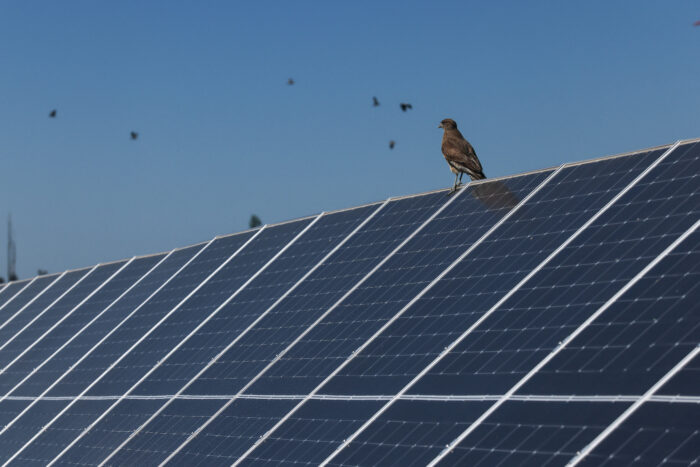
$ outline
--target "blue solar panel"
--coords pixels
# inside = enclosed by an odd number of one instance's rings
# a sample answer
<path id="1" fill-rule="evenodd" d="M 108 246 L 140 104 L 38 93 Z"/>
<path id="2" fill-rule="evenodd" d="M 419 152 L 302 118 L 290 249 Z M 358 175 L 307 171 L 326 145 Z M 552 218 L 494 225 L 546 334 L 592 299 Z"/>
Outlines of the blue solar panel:
<path id="1" fill-rule="evenodd" d="M 65 273 L 32 302 L 27 304 L 20 314 L 15 315 L 11 321 L 7 320 L 0 330 L 0 342 L 7 343 L 14 336 L 44 312 L 50 310 L 53 303 L 58 300 L 68 291 L 81 279 L 90 272 L 90 269 L 83 269 Z M 7 304 L 11 305 L 12 301 Z"/>
<path id="2" fill-rule="evenodd" d="M 283 415 L 289 411 L 298 401 L 288 400 L 270 399 L 266 400 L 250 399 L 238 399 L 235 404 L 229 406 L 209 424 L 203 432 L 188 444 L 183 446 L 171 460 L 169 464 L 178 465 L 196 466 L 231 465 L 231 460 L 237 458 Z"/>
<path id="3" fill-rule="evenodd" d="M 15 395 L 43 395 L 61 380 L 70 368 L 95 350 L 95 346 L 117 328 L 123 320 L 127 319 L 129 314 L 134 312 L 141 303 L 168 279 L 189 259 L 194 255 L 198 248 L 188 248 L 174 252 L 161 260 L 126 293 L 113 303 L 86 328 L 71 336 L 69 341 L 62 345 L 62 349 L 43 362 L 41 366 L 36 368 L 33 375 L 27 375 L 27 379 L 15 390 L 10 394 Z M 162 254 L 151 257 L 147 262 L 149 266 L 154 260 L 162 259 Z"/>
<path id="4" fill-rule="evenodd" d="M 580 466 L 616 466 L 620 465 L 651 466 L 690 466 L 700 464 L 700 431 L 697 424 L 700 419 L 700 405 L 696 403 L 666 403 L 648 402 L 636 411 L 622 425 L 618 427 L 599 445 L 582 460 Z M 695 390 L 697 394 L 697 379 Z"/>
<path id="5" fill-rule="evenodd" d="M 587 327 L 519 390 L 518 394 L 634 395 L 643 393 L 664 375 L 700 342 L 700 310 L 697 305 L 700 301 L 700 232 L 695 232 L 681 243 Z M 692 394 L 690 374 L 686 373 L 673 381 L 678 384 L 678 394 Z M 675 392 L 670 384 L 663 388 L 670 395 Z M 615 377 L 623 373 L 625 378 Z"/>
<path id="6" fill-rule="evenodd" d="M 85 299 L 99 287 L 111 276 L 124 266 L 124 261 L 98 266 L 93 269 L 74 285 L 74 287 L 57 302 L 52 305 L 49 310 L 45 309 L 31 324 L 19 330 L 13 335 L 7 339 L 0 349 L 0 367 L 5 368 L 16 358 L 31 346 L 55 325 L 60 319 L 64 319 Z M 9 331 L 9 325 L 0 332 Z"/>
<path id="7" fill-rule="evenodd" d="M 0 313 L 2 313 L 4 305 L 9 302 L 30 283 L 30 280 L 24 280 L 22 281 L 15 281 L 8 284 L 2 290 L 0 294 Z"/>
<path id="8" fill-rule="evenodd" d="M 247 233 L 220 238 L 207 245 L 164 287 L 143 306 L 123 325 L 99 346 L 99 350 L 93 353 L 70 371 L 66 377 L 47 394 L 50 396 L 71 396 L 88 391 L 101 382 L 100 376 L 108 373 L 108 369 L 120 358 L 160 320 L 210 275 L 216 270 L 253 236 L 253 231 Z M 55 424 L 54 430 L 43 433 L 43 439 L 51 439 L 52 431 L 59 431 L 63 425 L 73 426 L 76 422 L 67 415 L 59 412 L 53 420 L 43 427 L 48 430 Z M 42 449 L 37 449 L 36 454 L 48 461 L 65 446 L 51 442 Z M 42 446 L 42 438 L 38 436 L 37 446 Z M 103 412 L 93 413 L 93 421 Z M 24 415 L 16 423 L 23 424 Z M 82 419 L 88 419 L 85 415 L 81 414 Z M 111 390 L 108 395 L 115 394 Z"/>
<path id="9" fill-rule="evenodd" d="M 11 301 L 4 306 L 0 312 L 0 329 L 5 327 L 10 323 L 35 299 L 49 287 L 57 279 L 57 275 L 38 277 L 30 283 Z"/>
<path id="10" fill-rule="evenodd" d="M 26 381 L 27 377 L 43 365 L 50 356 L 67 341 L 80 332 L 83 327 L 107 310 L 110 304 L 129 287 L 146 273 L 153 265 L 157 263 L 161 256 L 150 256 L 135 260 L 128 264 L 99 290 L 62 321 L 44 337 L 35 341 L 31 348 L 24 352 L 21 358 L 13 364 L 6 367 L 0 380 L 0 394 L 6 394 L 12 391 L 14 395 L 29 396 L 38 396 L 47 384 L 41 385 L 32 381 Z M 60 367 L 52 366 L 55 372 L 63 371 L 79 358 L 80 354 L 76 354 Z M 53 381 L 57 374 L 49 374 L 49 381 Z M 16 388 L 17 384 L 25 381 L 20 388 Z"/>
<path id="11" fill-rule="evenodd" d="M 260 319 L 275 302 L 336 246 L 371 213 L 379 207 L 375 205 L 323 216 L 261 274 L 251 282 L 211 320 L 188 339 L 180 349 L 160 365 L 149 377 L 136 387 L 133 393 L 143 395 L 173 392 L 175 388 L 182 388 L 178 392 L 184 391 L 184 386 L 232 341 L 231 336 L 238 338 L 255 324 L 251 319 Z M 155 441 L 150 425 L 144 435 L 133 438 L 125 448 L 135 451 L 147 450 Z M 186 403 L 178 403 L 172 407 L 160 418 L 168 419 L 176 416 L 175 408 L 186 407 Z M 171 439 L 185 438 L 188 432 L 162 433 L 164 437 Z M 157 426 L 162 422 L 157 419 L 152 422 Z"/>
<path id="12" fill-rule="evenodd" d="M 594 439 L 596 435 L 627 407 L 630 403 L 618 402 L 595 403 L 591 402 L 536 402 L 508 401 L 444 458 L 441 465 L 507 465 L 530 466 L 555 466 L 564 465 L 575 456 L 578 450 Z M 445 446 L 433 446 L 432 453 L 436 455 Z"/>
<path id="13" fill-rule="evenodd" d="M 594 214 L 633 178 L 659 156 L 659 151 L 625 158 L 614 159 L 564 169 L 546 184 L 527 202 L 479 245 L 451 271 L 364 351 L 357 354 L 340 374 L 340 379 L 332 378 L 320 391 L 324 393 L 395 394 L 441 353 L 443 349 L 473 323 L 532 269 Z M 441 383 L 411 390 L 415 393 L 438 394 L 487 394 L 499 391 L 492 387 L 493 379 L 471 389 L 465 386 L 484 377 L 477 372 L 466 382 L 458 376 L 459 389 L 452 387 L 448 376 L 440 372 Z M 491 358 L 491 353 L 483 353 L 484 357 Z M 359 449 L 349 446 L 346 450 Z"/>
<path id="14" fill-rule="evenodd" d="M 692 141 L 503 179 L 475 182 L 450 197 L 443 191 L 397 199 L 252 230 L 180 250 L 0 286 L 0 464 L 25 465 L 261 465 L 435 465 L 690 464 L 700 462 L 697 381 L 700 370 L 700 193 L 700 141 Z"/>

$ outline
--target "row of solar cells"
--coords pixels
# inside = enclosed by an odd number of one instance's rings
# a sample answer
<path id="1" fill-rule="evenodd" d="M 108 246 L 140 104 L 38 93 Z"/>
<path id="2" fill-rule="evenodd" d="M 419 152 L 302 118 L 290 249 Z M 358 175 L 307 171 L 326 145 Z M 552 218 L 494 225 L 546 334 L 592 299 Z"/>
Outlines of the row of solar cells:
<path id="1" fill-rule="evenodd" d="M 249 231 L 170 252 L 12 283 L 0 289 L 0 462 L 19 465 L 156 464 L 212 465 L 283 463 L 390 465 L 420 465 L 435 462 L 494 465 L 561 464 L 573 459 L 596 464 L 631 460 L 685 462 L 700 456 L 697 382 L 700 292 L 698 238 L 700 143 L 692 142 L 471 185 L 449 198 L 442 192 L 397 199 Z"/>

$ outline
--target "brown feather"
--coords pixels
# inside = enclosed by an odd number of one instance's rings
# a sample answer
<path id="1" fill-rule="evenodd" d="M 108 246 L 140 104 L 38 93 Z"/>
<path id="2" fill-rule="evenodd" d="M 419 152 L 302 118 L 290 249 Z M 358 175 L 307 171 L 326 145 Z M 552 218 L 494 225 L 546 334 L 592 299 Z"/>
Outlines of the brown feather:
<path id="1" fill-rule="evenodd" d="M 454 173 L 466 173 L 474 180 L 482 179 L 486 178 L 483 172 L 482 166 L 471 144 L 464 138 L 456 127 L 446 127 L 442 139 L 442 151 L 445 158 L 450 166 L 450 170 Z"/>

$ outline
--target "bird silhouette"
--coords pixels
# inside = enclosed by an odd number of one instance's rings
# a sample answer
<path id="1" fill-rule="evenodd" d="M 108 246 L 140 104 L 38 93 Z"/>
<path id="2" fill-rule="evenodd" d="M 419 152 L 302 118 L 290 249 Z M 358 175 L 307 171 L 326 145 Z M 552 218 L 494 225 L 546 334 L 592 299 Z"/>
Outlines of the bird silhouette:
<path id="1" fill-rule="evenodd" d="M 392 149 L 395 147 L 395 142 L 394 140 L 390 140 L 389 144 L 389 148 Z"/>
<path id="2" fill-rule="evenodd" d="M 51 118 L 55 118 L 57 114 L 57 112 L 54 108 L 49 114 L 50 119 Z"/>
<path id="3" fill-rule="evenodd" d="M 405 112 L 409 109 L 412 109 L 412 105 L 409 103 L 400 103 L 400 107 L 403 112 Z"/>
<path id="4" fill-rule="evenodd" d="M 466 172 L 472 180 L 486 179 L 481 164 L 472 146 L 463 136 L 457 128 L 457 123 L 453 120 L 449 118 L 442 120 L 438 128 L 444 128 L 441 150 L 451 170 L 456 176 L 454 185 L 450 193 L 455 192 L 461 183 L 462 175 Z"/>
<path id="5" fill-rule="evenodd" d="M 379 101 L 378 101 L 377 97 L 373 97 L 372 100 L 373 98 L 373 106 L 376 107 L 380 105 Z"/>
<path id="6" fill-rule="evenodd" d="M 138 139 L 139 134 L 137 132 L 131 131 L 130 134 L 131 139 L 134 140 Z"/>
<path id="7" fill-rule="evenodd" d="M 287 84 L 290 85 L 294 85 L 295 83 L 295 81 L 291 78 L 290 78 L 287 80 Z"/>

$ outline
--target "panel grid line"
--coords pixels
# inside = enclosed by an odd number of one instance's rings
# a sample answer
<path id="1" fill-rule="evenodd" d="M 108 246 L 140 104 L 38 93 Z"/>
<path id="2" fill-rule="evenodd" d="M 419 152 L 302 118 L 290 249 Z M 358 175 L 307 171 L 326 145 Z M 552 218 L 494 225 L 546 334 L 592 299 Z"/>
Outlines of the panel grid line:
<path id="1" fill-rule="evenodd" d="M 238 342 L 267 315 L 273 310 L 301 284 L 319 268 L 368 223 L 390 202 L 389 198 L 382 203 L 344 238 L 308 271 L 244 330 L 237 336 L 215 356 L 198 372 L 176 393 L 163 405 L 134 431 L 102 461 L 101 465 L 105 463 L 110 459 L 130 441 L 134 437 L 140 432 L 154 419 L 166 409 L 174 400 L 178 400 L 183 393 L 203 374 L 223 356 L 231 348 Z M 235 397 L 236 396 L 232 395 L 226 399 Z"/>
<path id="2" fill-rule="evenodd" d="M 529 394 L 525 395 L 510 395 L 507 401 L 536 402 L 608 402 L 612 403 L 637 401 L 643 395 L 621 395 L 617 394 L 603 395 L 583 395 L 570 394 L 562 395 Z M 203 400 L 226 401 L 236 395 L 210 395 L 188 394 L 174 395 L 170 393 L 160 395 L 140 395 L 84 396 L 77 398 L 82 401 L 106 401 L 121 399 L 125 400 Z M 503 398 L 504 394 L 459 395 L 422 394 L 402 394 L 398 400 L 409 401 L 445 402 L 497 401 Z M 310 396 L 310 400 L 359 402 L 364 401 L 388 401 L 396 396 L 392 394 L 387 395 L 361 394 L 350 395 L 340 394 L 315 394 Z M 671 395 L 653 395 L 648 399 L 650 402 L 669 403 L 700 404 L 700 396 Z M 242 394 L 237 398 L 249 400 L 301 400 L 309 396 L 305 394 Z M 52 401 L 71 401 L 77 397 L 71 396 L 47 396 L 43 397 L 25 396 L 8 396 L 5 400 L 24 401 L 33 401 L 37 400 Z"/>
<path id="3" fill-rule="evenodd" d="M 95 420 L 76 438 L 57 455 L 48 465 L 52 465 L 66 452 L 83 437 L 107 415 L 133 390 L 173 354 L 193 335 L 202 327 L 253 281 L 257 277 L 263 272 L 281 255 L 313 226 L 325 213 L 321 213 L 313 218 L 313 220 L 306 226 L 255 273 L 247 280 L 230 296 L 212 312 L 162 358 L 145 374 L 135 383 Z M 200 286 L 204 284 L 229 262 L 268 226 L 265 226 L 259 230 L 225 262 L 206 279 Z M 174 310 L 167 314 L 169 316 Z M 18 451 L 15 456 L 20 453 Z"/>
<path id="4" fill-rule="evenodd" d="M 214 270 L 200 283 L 184 297 L 168 312 L 142 336 L 130 346 L 128 350 L 125 352 L 93 381 L 90 385 L 83 390 L 80 395 L 84 395 L 94 386 L 112 369 L 153 332 L 188 300 L 192 296 L 198 291 L 213 277 L 265 230 L 267 226 L 263 226 L 247 240 L 233 253 Z M 74 402 L 71 402 L 58 413 L 49 423 L 45 425 L 28 441 L 6 462 L 8 463 L 15 458 L 67 411 L 71 408 Z M 51 465 L 66 452 L 90 429 L 105 415 L 101 417 L 92 424 L 59 453 L 48 465 Z M 212 238 L 185 266 L 178 271 L 178 273 L 188 264 L 202 252 L 208 248 L 214 241 Z"/>
<path id="5" fill-rule="evenodd" d="M 242 394 L 250 387 L 270 368 L 286 354 L 290 349 L 313 329 L 319 323 L 345 300 L 349 296 L 356 290 L 399 251 L 427 225 L 463 193 L 467 187 L 464 187 L 452 196 L 387 255 L 347 291 L 332 305 L 312 323 L 283 350 L 243 387 L 238 391 L 236 395 L 232 398 L 213 414 L 201 425 L 194 431 L 167 457 L 162 461 L 160 465 L 164 465 L 168 462 L 188 444 L 229 406 Z M 390 198 L 386 201 L 390 202 L 394 200 Z"/>
<path id="6" fill-rule="evenodd" d="M 116 326 L 83 355 L 55 381 L 43 391 L 41 395 L 33 402 L 26 407 L 10 422 L 0 431 L 0 435 L 14 424 L 40 400 L 46 399 L 43 397 L 50 392 L 55 387 L 76 367 L 84 360 L 88 358 L 98 347 L 114 333 L 132 316 L 137 312 L 176 277 L 183 270 L 203 252 L 204 252 L 213 241 L 213 239 L 204 245 L 201 249 L 179 268 L 176 272 L 154 291 L 136 307 Z M 86 393 L 89 389 L 89 387 L 76 397 L 69 397 L 68 400 L 80 400 Z M 56 418 L 62 414 L 59 413 Z M 109 371 L 110 367 L 105 372 Z"/>
<path id="7" fill-rule="evenodd" d="M 60 346 L 48 357 L 31 371 L 18 383 L 4 395 L 0 399 L 0 403 L 8 397 L 8 396 L 45 365 L 56 355 L 67 346 L 98 319 L 108 311 L 128 293 L 140 283 L 148 276 L 168 258 L 172 255 L 172 251 L 166 255 L 129 287 L 106 307 L 96 315 L 79 330 L 72 335 L 67 341 Z"/>
<path id="8" fill-rule="evenodd" d="M 9 318 L 0 324 L 0 329 L 2 329 L 11 322 L 22 312 L 36 300 L 47 291 L 63 277 L 66 273 L 65 271 L 57 276 L 51 283 L 42 290 L 34 297 L 30 300 Z M 8 303 L 5 303 L 0 309 L 4 307 Z M 30 283 L 29 285 L 34 282 L 34 278 Z"/>
<path id="9" fill-rule="evenodd" d="M 497 401 L 456 438 L 440 453 L 430 462 L 429 466 L 434 466 L 441 460 L 455 447 L 487 419 L 495 410 L 508 400 L 513 400 L 512 395 L 529 380 L 543 367 L 558 354 L 574 339 L 580 334 L 596 319 L 669 254 L 700 226 L 699 220 L 649 263 L 626 284 L 583 322 L 570 334 L 551 352 L 534 367 Z"/>
<path id="10" fill-rule="evenodd" d="M 0 374 L 4 373 L 9 368 L 49 334 L 59 325 L 69 317 L 79 308 L 95 294 L 99 291 L 126 267 L 135 259 L 133 257 L 127 261 L 104 281 L 92 291 L 48 329 L 39 337 L 37 338 L 18 355 L 3 368 L 0 370 Z M 44 311 L 19 331 L 0 348 L 1 349 L 11 342 L 33 323 L 40 316 L 50 308 L 46 308 Z M 97 269 L 101 265 L 97 265 L 91 272 Z"/>
<path id="11" fill-rule="evenodd" d="M 430 363 L 399 391 L 396 398 L 383 406 L 368 420 L 346 439 L 322 462 L 320 466 L 325 466 L 334 458 L 394 403 L 400 395 L 406 392 L 443 359 L 452 350 L 468 336 L 483 322 L 547 264 L 574 240 L 633 187 L 667 157 L 681 142 L 676 142 L 652 163 L 607 203 L 556 249 L 551 253 L 497 302 L 455 340 L 450 344 Z"/>
<path id="12" fill-rule="evenodd" d="M 650 400 L 653 395 L 657 391 L 669 380 L 677 373 L 700 352 L 700 346 L 697 346 L 690 352 L 667 373 L 652 386 L 647 392 L 628 408 L 602 432 L 573 458 L 567 465 L 572 466 L 576 465 L 597 446 L 611 433 L 628 418 L 640 407 L 646 402 Z"/>
<path id="13" fill-rule="evenodd" d="M 27 328 L 30 326 L 45 313 L 50 309 L 73 289 L 85 279 L 92 274 L 99 265 L 95 265 L 97 266 L 92 267 L 89 272 L 82 277 L 71 286 L 52 302 L 43 310 L 16 333 L 9 339 L 0 346 L 0 350 L 2 350 L 8 345 L 20 334 Z M 4 368 L 0 370 L 0 374 L 4 373 Z"/>
<path id="14" fill-rule="evenodd" d="M 507 213 L 439 274 L 405 305 L 390 319 L 359 347 L 342 363 L 318 385 L 310 392 L 309 397 L 317 393 L 329 381 L 345 367 L 386 329 L 402 315 L 416 302 L 426 293 L 430 290 L 447 274 L 485 240 L 539 191 L 551 180 L 558 175 L 564 166 L 563 165 L 554 171 L 522 200 L 522 201 Z M 291 410 L 249 448 L 233 465 L 237 465 L 251 453 L 280 426 L 305 404 L 307 398 L 299 403 Z"/>

